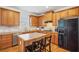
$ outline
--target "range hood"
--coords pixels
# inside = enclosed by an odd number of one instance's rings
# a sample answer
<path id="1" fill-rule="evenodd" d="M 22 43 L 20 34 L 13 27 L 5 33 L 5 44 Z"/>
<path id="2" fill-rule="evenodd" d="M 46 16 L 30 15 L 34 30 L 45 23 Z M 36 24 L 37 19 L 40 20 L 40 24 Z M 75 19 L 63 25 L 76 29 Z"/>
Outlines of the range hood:
<path id="1" fill-rule="evenodd" d="M 50 20 L 48 20 L 43 23 L 52 23 L 52 21 Z"/>

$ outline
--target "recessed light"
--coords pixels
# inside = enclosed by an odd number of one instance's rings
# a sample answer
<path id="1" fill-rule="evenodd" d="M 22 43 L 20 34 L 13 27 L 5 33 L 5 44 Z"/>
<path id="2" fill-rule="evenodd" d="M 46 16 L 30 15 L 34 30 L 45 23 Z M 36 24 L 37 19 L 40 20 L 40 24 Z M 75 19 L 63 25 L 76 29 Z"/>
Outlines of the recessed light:
<path id="1" fill-rule="evenodd" d="M 49 6 L 46 6 L 46 8 L 49 8 Z"/>

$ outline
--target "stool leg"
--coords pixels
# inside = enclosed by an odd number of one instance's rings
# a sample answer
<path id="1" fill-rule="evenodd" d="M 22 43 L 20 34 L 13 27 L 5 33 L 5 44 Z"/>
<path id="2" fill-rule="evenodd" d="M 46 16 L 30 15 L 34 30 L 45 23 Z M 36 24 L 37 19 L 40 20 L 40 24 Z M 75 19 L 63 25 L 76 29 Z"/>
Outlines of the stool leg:
<path id="1" fill-rule="evenodd" d="M 51 36 L 49 42 L 50 43 L 49 46 L 49 52 L 51 52 Z"/>

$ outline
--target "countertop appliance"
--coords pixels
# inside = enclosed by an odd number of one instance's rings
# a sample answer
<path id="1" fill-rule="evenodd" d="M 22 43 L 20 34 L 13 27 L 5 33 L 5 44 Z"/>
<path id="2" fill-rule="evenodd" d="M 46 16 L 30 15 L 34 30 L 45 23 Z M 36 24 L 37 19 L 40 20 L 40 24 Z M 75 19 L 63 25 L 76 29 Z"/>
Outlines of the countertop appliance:
<path id="1" fill-rule="evenodd" d="M 79 36 L 78 38 L 79 32 L 79 18 L 77 17 L 71 17 L 73 18 L 68 18 L 59 20 L 58 25 L 58 43 L 59 47 L 61 47 L 67 49 L 67 50 L 75 52 L 75 51 L 79 51 Z"/>

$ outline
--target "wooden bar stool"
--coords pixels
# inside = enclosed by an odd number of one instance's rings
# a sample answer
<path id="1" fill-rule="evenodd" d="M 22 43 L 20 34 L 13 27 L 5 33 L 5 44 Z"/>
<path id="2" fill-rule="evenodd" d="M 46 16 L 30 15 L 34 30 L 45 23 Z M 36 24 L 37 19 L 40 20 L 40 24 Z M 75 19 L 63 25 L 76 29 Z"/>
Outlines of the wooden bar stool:
<path id="1" fill-rule="evenodd" d="M 29 41 L 25 43 L 25 52 L 32 52 L 33 50 L 32 45 L 32 41 Z"/>
<path id="2" fill-rule="evenodd" d="M 45 46 L 46 51 L 51 52 L 51 40 L 52 36 L 51 35 L 47 35 L 45 38 L 46 43 Z M 48 46 L 49 48 L 50 49 L 47 48 Z"/>
<path id="3" fill-rule="evenodd" d="M 41 48 L 40 42 L 41 44 L 41 38 L 37 39 L 34 39 L 31 45 L 27 46 L 26 47 L 28 52 L 40 52 L 41 51 L 40 47 Z"/>

